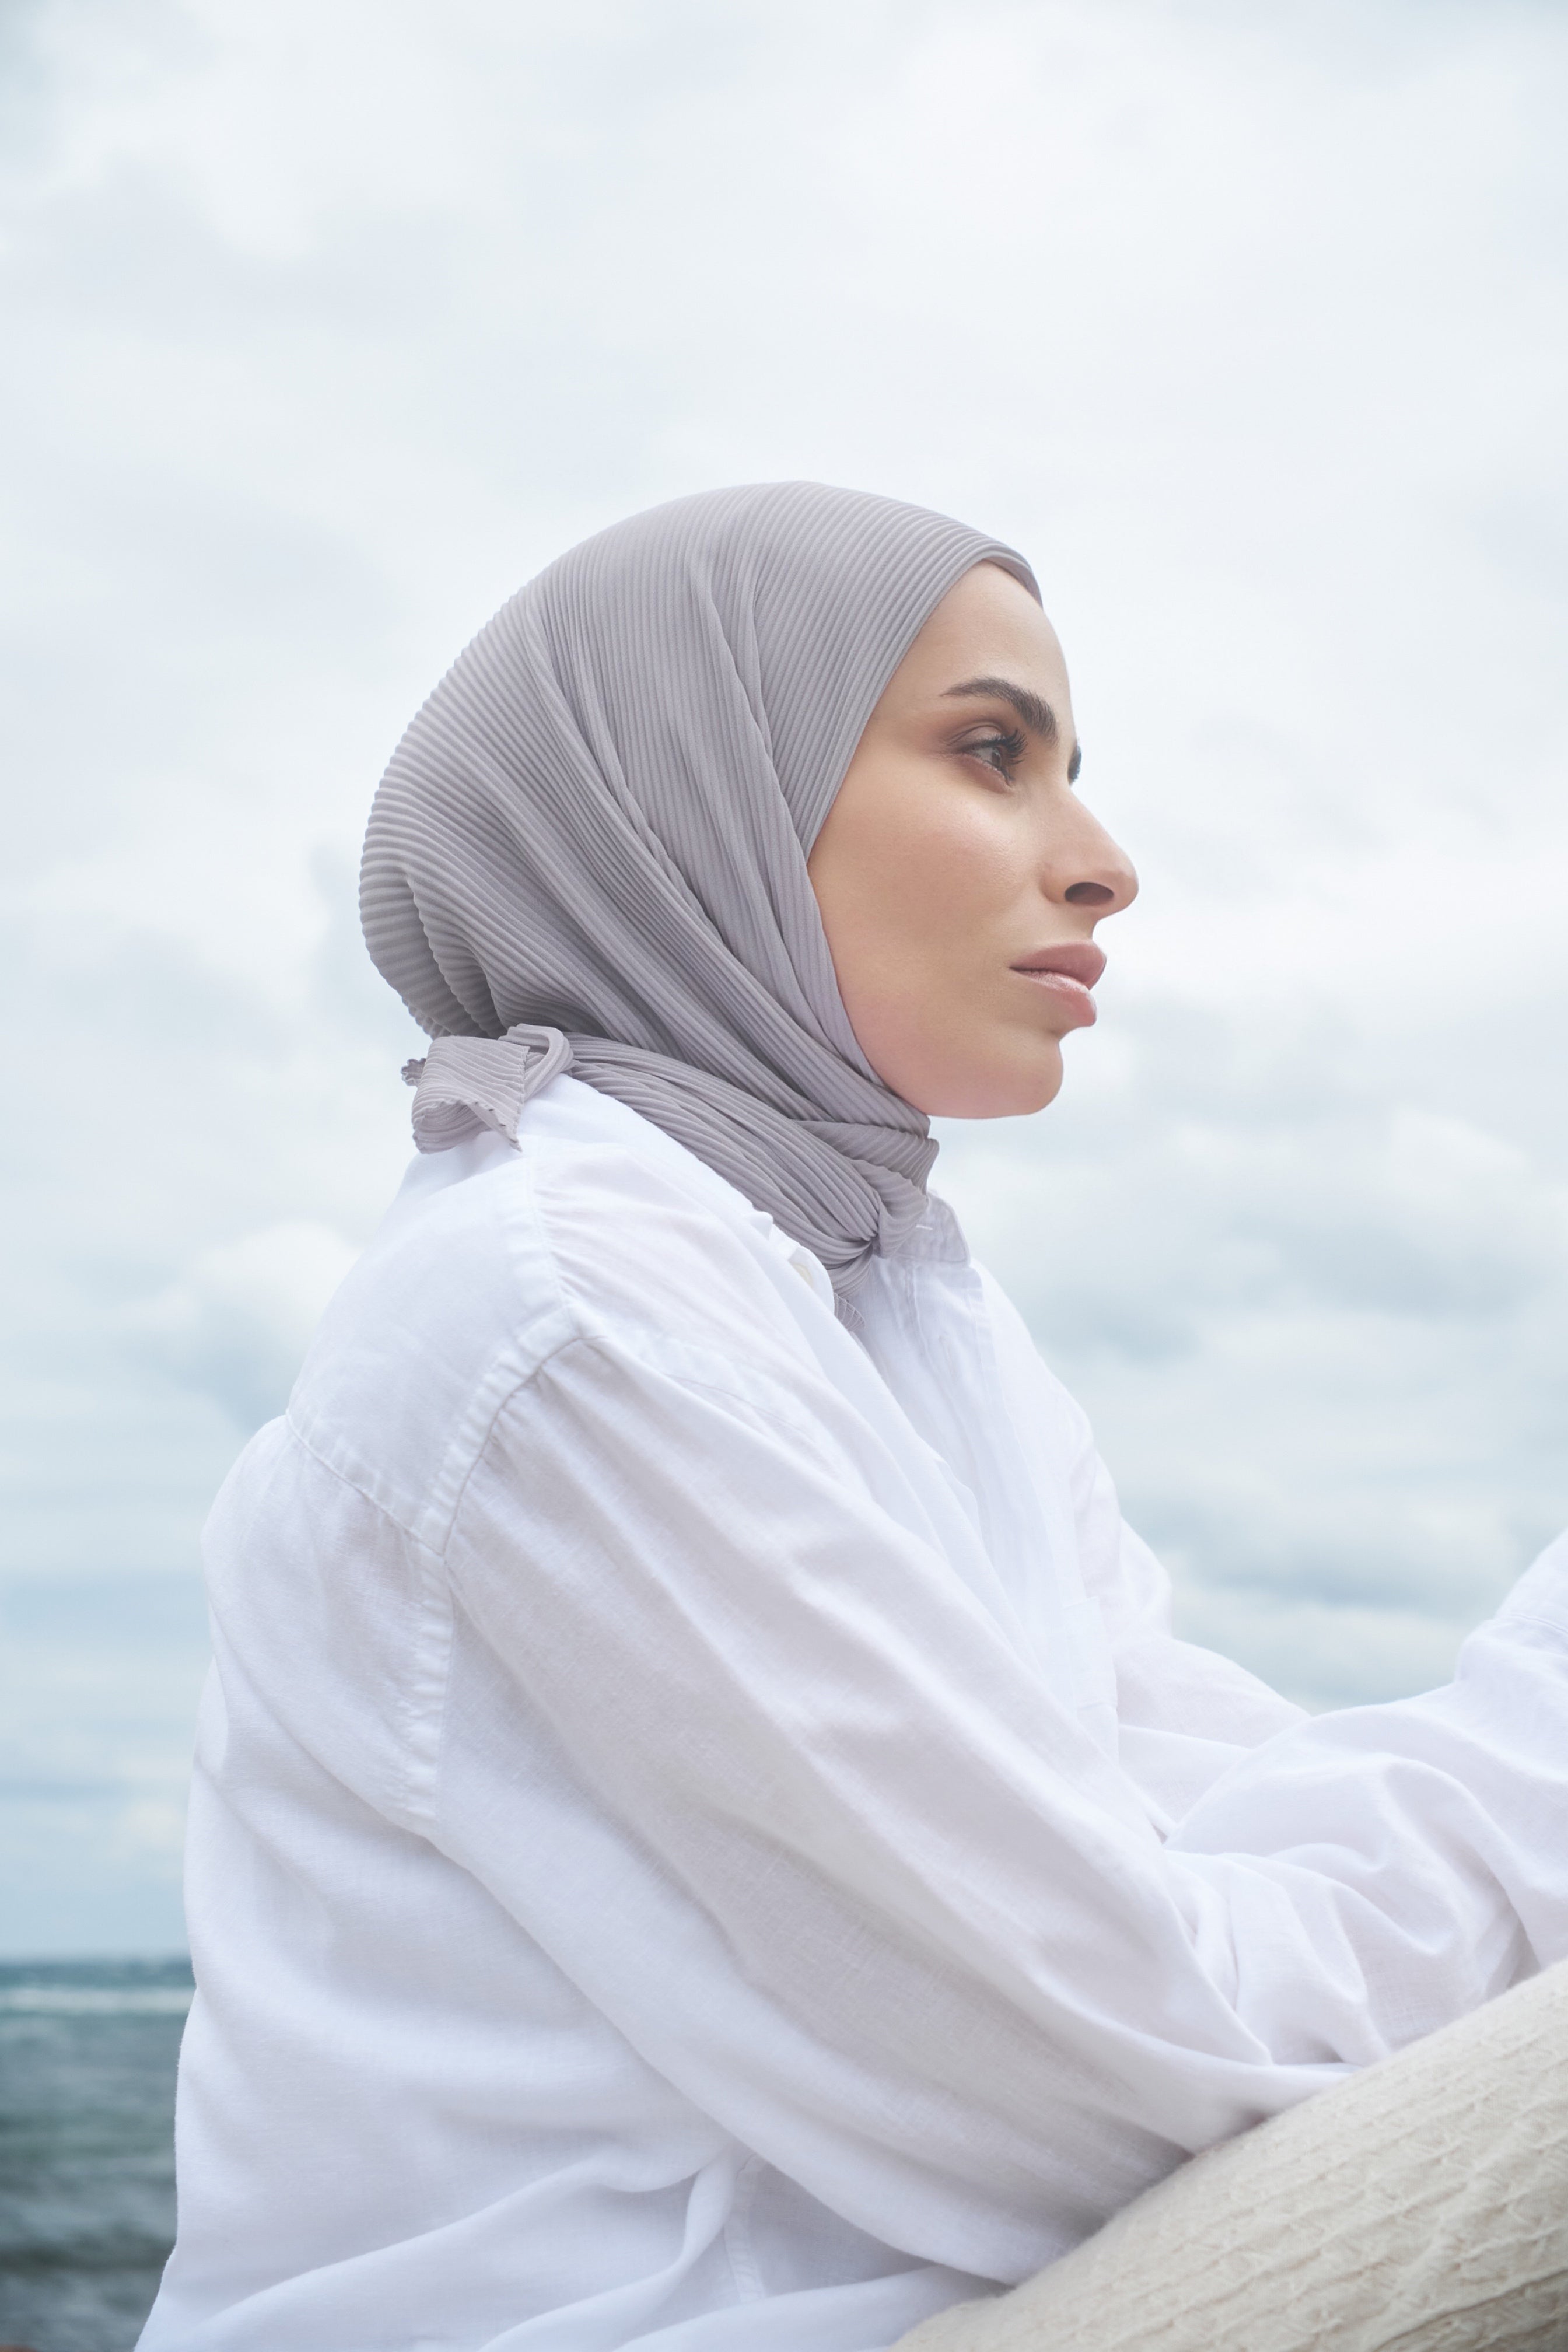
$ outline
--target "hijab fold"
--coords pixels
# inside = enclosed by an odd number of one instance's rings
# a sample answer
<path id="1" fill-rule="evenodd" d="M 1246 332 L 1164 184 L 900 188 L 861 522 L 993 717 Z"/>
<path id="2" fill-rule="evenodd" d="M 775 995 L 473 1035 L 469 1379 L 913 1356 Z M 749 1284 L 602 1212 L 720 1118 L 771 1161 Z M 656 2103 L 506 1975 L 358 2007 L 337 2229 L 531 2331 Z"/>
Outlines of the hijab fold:
<path id="1" fill-rule="evenodd" d="M 849 1029 L 805 866 L 813 844 L 881 690 L 937 602 L 975 562 L 996 562 L 1037 594 L 1030 570 L 1014 551 L 945 517 L 860 493 L 795 482 L 703 494 L 637 517 L 582 543 L 513 597 L 461 655 L 412 723 L 389 764 L 371 813 L 362 871 L 361 912 L 372 957 L 435 1042 L 422 1063 L 409 1064 L 416 1143 L 438 1150 L 487 1126 L 513 1137 L 526 1100 L 562 1068 L 619 1099 L 691 1150 L 823 1261 L 841 1298 L 921 1221 L 935 1148 L 925 1118 L 879 1081 Z"/>

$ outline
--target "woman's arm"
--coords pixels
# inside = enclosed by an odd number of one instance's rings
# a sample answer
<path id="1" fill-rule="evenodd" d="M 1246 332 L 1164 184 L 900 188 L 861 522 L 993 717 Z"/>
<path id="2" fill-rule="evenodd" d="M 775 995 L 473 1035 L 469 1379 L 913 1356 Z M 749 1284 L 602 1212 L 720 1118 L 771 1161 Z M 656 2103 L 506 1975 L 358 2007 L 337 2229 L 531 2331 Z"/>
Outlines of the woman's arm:
<path id="1" fill-rule="evenodd" d="M 560 1752 L 563 1780 L 593 1790 L 605 1826 L 550 1863 L 510 1843 L 507 1807 L 451 1827 L 453 1844 L 656 2065 L 737 2136 L 863 2227 L 925 2256 L 994 2277 L 1022 2276 L 1177 2161 L 1480 2000 L 1531 1963 L 1568 1952 L 1568 1852 L 1545 1825 L 1568 1818 L 1568 1640 L 1547 1629 L 1488 1633 L 1452 1694 L 1289 1728 L 1233 1769 L 1163 1845 L 1130 1781 L 1060 1708 L 936 1545 L 871 1434 L 825 1385 L 807 1412 L 794 1389 L 581 1339 L 563 1348 L 501 1408 L 467 1489 L 447 1558 L 460 1602 Z"/>

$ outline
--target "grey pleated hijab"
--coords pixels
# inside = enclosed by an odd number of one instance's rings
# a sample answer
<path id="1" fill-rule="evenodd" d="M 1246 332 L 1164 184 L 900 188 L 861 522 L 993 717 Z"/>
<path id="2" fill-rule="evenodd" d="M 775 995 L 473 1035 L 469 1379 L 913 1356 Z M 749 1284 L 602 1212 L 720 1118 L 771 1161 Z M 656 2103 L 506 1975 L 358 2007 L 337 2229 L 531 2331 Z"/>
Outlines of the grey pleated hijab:
<path id="1" fill-rule="evenodd" d="M 514 596 L 468 646 L 414 720 L 392 759 L 372 808 L 362 870 L 362 920 L 374 961 L 435 1041 L 423 1064 L 410 1064 L 416 1141 L 437 1150 L 487 1125 L 512 1136 L 527 1097 L 562 1067 L 644 1115 L 708 1163 L 822 1260 L 842 1298 L 920 1220 L 934 1147 L 924 1118 L 881 1084 L 858 1045 L 839 996 L 805 862 L 870 712 L 910 644 L 945 592 L 976 562 L 994 561 L 1038 593 L 1021 557 L 954 520 L 879 498 L 802 482 L 705 493 L 636 517 L 577 546 Z"/>

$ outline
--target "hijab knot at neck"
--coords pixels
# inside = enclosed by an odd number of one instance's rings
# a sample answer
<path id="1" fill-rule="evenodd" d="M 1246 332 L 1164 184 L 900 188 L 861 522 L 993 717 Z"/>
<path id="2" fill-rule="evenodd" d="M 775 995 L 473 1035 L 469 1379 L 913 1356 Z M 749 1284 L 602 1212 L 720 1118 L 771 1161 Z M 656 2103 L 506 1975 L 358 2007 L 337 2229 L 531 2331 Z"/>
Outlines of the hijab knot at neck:
<path id="1" fill-rule="evenodd" d="M 669 1132 L 822 1260 L 842 1298 L 921 1223 L 935 1148 L 925 1118 L 882 1084 L 860 1050 L 842 1005 L 805 862 L 880 691 L 938 601 L 975 562 L 996 562 L 1037 593 L 1021 557 L 952 520 L 866 495 L 795 482 L 706 494 L 634 518 L 573 550 L 510 600 L 459 657 L 405 733 L 377 791 L 362 866 L 362 914 L 373 958 L 435 1041 L 423 1061 L 408 1065 L 417 1144 L 440 1150 L 485 1127 L 513 1138 L 528 1098 L 564 1068 Z"/>
<path id="2" fill-rule="evenodd" d="M 488 1129 L 515 1142 L 520 1118 L 528 1100 L 574 1061 L 571 1044 L 558 1030 L 519 1024 L 499 1040 L 449 1036 L 435 1040 L 426 1056 L 404 1064 L 403 1080 L 416 1089 L 411 1121 L 416 1148 L 423 1152 L 442 1151 Z"/>

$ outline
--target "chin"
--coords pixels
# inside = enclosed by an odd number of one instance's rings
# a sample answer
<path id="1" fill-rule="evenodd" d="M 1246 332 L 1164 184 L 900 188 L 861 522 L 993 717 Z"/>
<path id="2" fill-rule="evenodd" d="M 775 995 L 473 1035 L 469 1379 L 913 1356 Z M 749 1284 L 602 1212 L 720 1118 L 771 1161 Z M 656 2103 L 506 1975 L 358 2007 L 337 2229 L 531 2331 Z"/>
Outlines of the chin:
<path id="1" fill-rule="evenodd" d="M 914 1104 L 930 1116 L 971 1119 L 1027 1117 L 1047 1108 L 1059 1093 L 1065 1074 L 1060 1048 L 1053 1041 L 1047 1052 L 1031 1057 L 1027 1066 L 1021 1068 L 1015 1063 L 990 1072 L 971 1067 L 950 1087 L 932 1090 L 933 1099 Z"/>
<path id="2" fill-rule="evenodd" d="M 1027 1090 L 1026 1097 L 989 1115 L 994 1116 L 1028 1116 L 1044 1109 L 1055 1100 L 1061 1088 L 1065 1074 L 1058 1056 L 1055 1069 L 1047 1075 L 1043 1075 L 1038 1082 Z"/>

